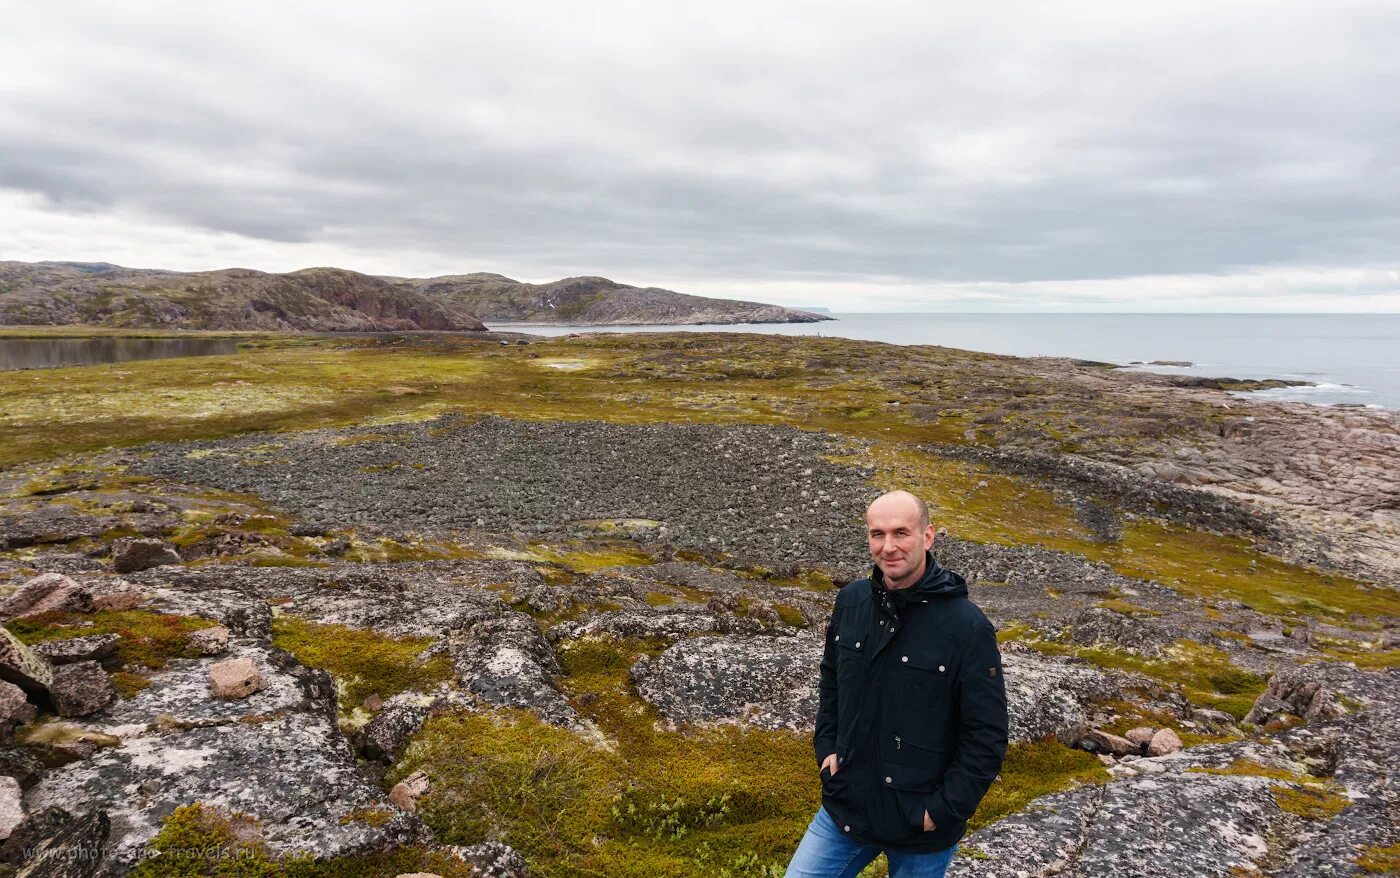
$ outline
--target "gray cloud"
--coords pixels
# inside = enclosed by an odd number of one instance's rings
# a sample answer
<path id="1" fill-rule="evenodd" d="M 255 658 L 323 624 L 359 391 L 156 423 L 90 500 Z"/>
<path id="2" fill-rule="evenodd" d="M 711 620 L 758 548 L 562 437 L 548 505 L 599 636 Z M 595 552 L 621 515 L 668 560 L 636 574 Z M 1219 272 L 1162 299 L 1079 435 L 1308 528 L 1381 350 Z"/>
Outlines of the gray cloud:
<path id="1" fill-rule="evenodd" d="M 1340 271 L 1400 266 L 1400 62 L 1400 9 L 1391 3 L 1230 2 L 1147 10 L 1118 3 L 997 3 L 950 11 L 920 3 L 712 3 L 688 11 L 634 3 L 521 3 L 480 9 L 415 3 L 238 5 L 50 3 L 12 10 L 0 39 L 0 189 L 23 195 L 32 232 L 0 237 L 0 258 L 110 258 L 84 248 L 83 223 L 106 216 L 103 239 L 164 240 L 185 229 L 184 259 L 208 250 L 203 266 L 173 265 L 162 250 L 122 246 L 155 267 L 211 267 L 248 253 L 329 255 L 344 264 L 397 262 L 391 271 L 522 270 L 533 278 L 589 272 L 669 286 L 770 285 L 819 297 L 834 284 L 894 286 L 907 303 L 959 289 L 974 303 L 978 284 L 998 284 L 999 296 L 1045 297 L 1048 283 L 1076 282 L 1105 302 L 1104 279 Z M 52 254 L 61 222 L 71 218 L 73 248 Z"/>

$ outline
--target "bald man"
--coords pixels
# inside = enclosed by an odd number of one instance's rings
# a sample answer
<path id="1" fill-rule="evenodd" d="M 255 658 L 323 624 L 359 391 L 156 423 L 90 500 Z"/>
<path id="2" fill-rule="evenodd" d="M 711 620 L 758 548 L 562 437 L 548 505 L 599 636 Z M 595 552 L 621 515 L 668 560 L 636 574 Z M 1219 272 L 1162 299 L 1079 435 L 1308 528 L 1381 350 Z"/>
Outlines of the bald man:
<path id="1" fill-rule="evenodd" d="M 964 578 L 939 566 L 932 554 L 934 535 L 926 503 L 906 491 L 895 491 L 875 499 L 866 512 L 869 549 L 875 566 L 870 577 L 850 583 L 840 591 L 826 634 L 814 741 L 824 800 L 786 871 L 787 878 L 853 878 L 882 851 L 887 855 L 891 878 L 942 878 L 975 809 L 999 771 L 1007 744 L 1007 711 L 1000 656 L 993 626 L 969 599 Z"/>

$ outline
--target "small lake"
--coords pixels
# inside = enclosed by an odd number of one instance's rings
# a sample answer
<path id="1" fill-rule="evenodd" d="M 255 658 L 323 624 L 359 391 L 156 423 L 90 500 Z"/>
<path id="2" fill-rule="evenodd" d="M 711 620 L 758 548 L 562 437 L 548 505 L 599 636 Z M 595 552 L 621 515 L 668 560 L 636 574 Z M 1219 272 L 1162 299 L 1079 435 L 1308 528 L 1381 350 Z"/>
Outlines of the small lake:
<path id="1" fill-rule="evenodd" d="M 24 369 L 64 367 L 153 359 L 232 354 L 237 352 L 237 338 L 129 338 L 107 337 L 71 338 L 0 338 L 0 371 Z"/>

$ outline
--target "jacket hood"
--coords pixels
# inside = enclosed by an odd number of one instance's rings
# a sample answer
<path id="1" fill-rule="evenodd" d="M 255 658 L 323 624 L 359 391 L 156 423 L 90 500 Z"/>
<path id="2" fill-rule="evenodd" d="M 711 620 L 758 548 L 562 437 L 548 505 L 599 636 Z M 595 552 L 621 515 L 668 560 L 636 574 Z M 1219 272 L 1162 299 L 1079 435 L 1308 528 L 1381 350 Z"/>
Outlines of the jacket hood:
<path id="1" fill-rule="evenodd" d="M 930 550 L 925 552 L 925 571 L 920 580 L 907 588 L 891 590 L 886 588 L 881 570 L 875 565 L 871 578 L 872 588 L 878 593 L 886 594 L 900 604 L 906 603 L 913 599 L 927 599 L 931 597 L 943 597 L 968 596 L 968 591 L 965 579 L 960 575 L 939 565 Z"/>

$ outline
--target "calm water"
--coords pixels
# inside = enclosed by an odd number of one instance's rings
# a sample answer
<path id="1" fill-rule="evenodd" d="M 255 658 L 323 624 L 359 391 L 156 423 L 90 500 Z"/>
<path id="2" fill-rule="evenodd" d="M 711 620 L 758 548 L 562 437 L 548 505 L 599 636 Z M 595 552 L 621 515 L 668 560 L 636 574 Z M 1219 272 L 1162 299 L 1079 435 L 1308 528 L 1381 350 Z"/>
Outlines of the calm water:
<path id="1" fill-rule="evenodd" d="M 175 338 L 151 339 L 96 337 L 92 338 L 0 338 L 0 370 L 46 368 L 177 357 L 231 354 L 236 353 L 237 339 L 197 338 Z"/>
<path id="2" fill-rule="evenodd" d="M 1313 382 L 1317 386 L 1260 392 L 1257 396 L 1325 404 L 1348 403 L 1400 408 L 1400 314 L 1340 315 L 1009 314 L 851 314 L 834 314 L 835 321 L 811 324 L 669 327 L 568 327 L 491 323 L 491 327 L 554 335 L 583 331 L 733 331 L 796 335 L 821 335 L 904 344 L 930 344 L 1020 356 L 1064 356 L 1126 364 L 1136 361 L 1168 360 L 1193 362 L 1192 367 L 1149 367 L 1155 371 L 1223 377 L 1292 379 Z"/>

